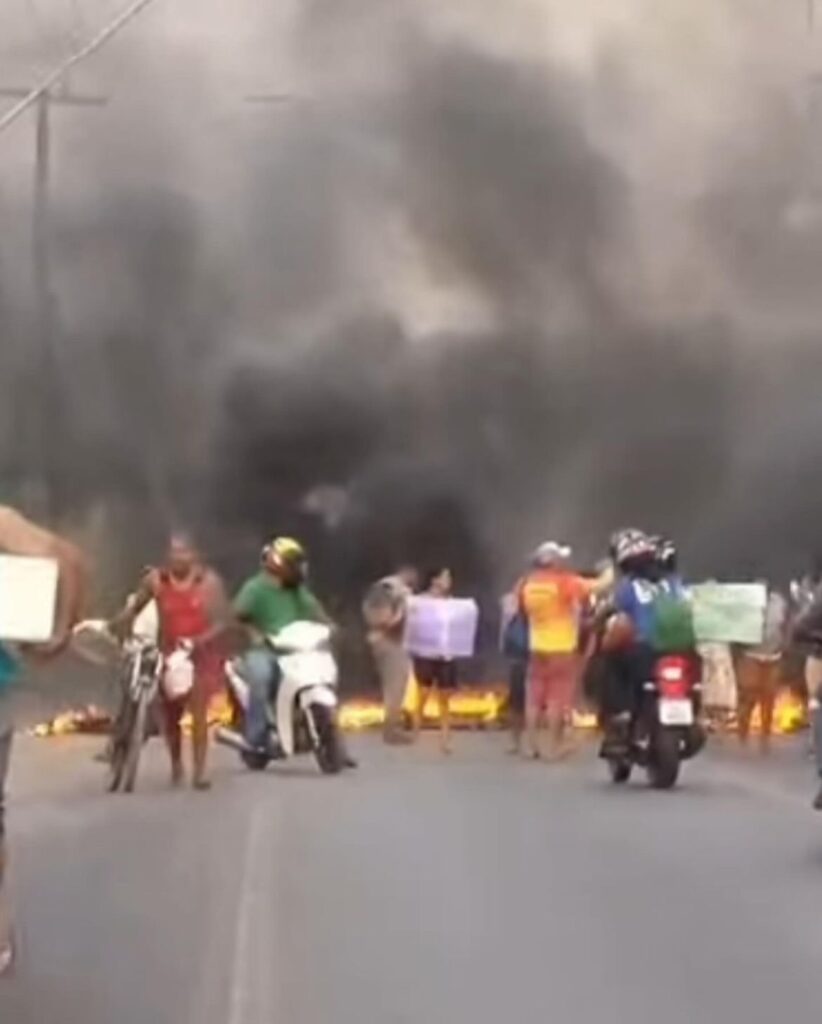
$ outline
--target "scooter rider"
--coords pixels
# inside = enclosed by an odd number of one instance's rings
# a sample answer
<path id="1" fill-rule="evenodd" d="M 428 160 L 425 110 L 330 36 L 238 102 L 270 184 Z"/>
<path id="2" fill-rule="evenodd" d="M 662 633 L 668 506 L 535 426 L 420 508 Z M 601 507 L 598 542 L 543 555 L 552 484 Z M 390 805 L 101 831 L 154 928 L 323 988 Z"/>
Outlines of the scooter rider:
<path id="1" fill-rule="evenodd" d="M 331 626 L 331 622 L 318 600 L 306 585 L 307 555 L 299 541 L 286 537 L 277 537 L 263 549 L 261 570 L 242 586 L 232 605 L 238 621 L 245 626 L 251 643 L 243 658 L 242 674 L 249 686 L 249 702 L 245 720 L 245 737 L 250 746 L 261 749 L 268 743 L 268 707 L 275 698 L 280 679 L 280 671 L 275 653 L 265 644 L 264 640 L 295 621 L 315 621 Z"/>
<path id="2" fill-rule="evenodd" d="M 276 654 L 264 641 L 296 621 L 314 621 L 333 627 L 333 623 L 317 598 L 306 585 L 307 555 L 302 543 L 292 538 L 278 536 L 263 548 L 261 569 L 242 586 L 233 603 L 233 614 L 236 621 L 244 627 L 250 643 L 242 659 L 241 673 L 249 687 L 249 702 L 245 717 L 244 734 L 249 747 L 265 749 L 269 746 L 268 711 L 271 702 L 275 700 L 280 678 L 280 670 Z M 353 767 L 355 762 L 343 751 L 346 766 Z"/>

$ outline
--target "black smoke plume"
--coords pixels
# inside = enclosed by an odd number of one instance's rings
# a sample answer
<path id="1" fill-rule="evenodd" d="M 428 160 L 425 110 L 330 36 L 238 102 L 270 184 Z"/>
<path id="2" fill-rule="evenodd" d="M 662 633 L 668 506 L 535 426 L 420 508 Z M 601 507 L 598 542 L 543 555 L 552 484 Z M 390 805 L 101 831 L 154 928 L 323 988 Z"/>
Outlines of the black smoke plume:
<path id="1" fill-rule="evenodd" d="M 820 351 L 816 329 L 822 232 L 808 178 L 807 123 L 783 77 L 753 80 L 736 47 L 711 41 L 716 81 L 748 79 L 744 103 L 734 94 L 707 99 L 695 83 L 702 56 L 663 79 L 671 95 L 661 101 L 632 58 L 632 44 L 647 27 L 643 14 L 620 35 L 603 26 L 594 57 L 584 65 L 565 59 L 548 34 L 544 47 L 500 44 L 507 8 L 447 30 L 432 5 L 313 0 L 295 13 L 287 39 L 294 97 L 270 108 L 231 110 L 207 52 L 156 25 L 148 43 L 139 31 L 85 73 L 106 88 L 116 62 L 123 96 L 99 122 L 70 129 L 61 151 L 69 182 L 55 185 L 52 249 L 61 412 L 43 408 L 36 377 L 37 321 L 25 283 L 26 246 L 4 243 L 0 297 L 5 435 L 3 462 L 8 500 L 29 501 L 42 474 L 42 454 L 14 415 L 45 415 L 52 461 L 58 465 L 59 519 L 97 542 L 105 572 L 117 587 L 156 550 L 165 531 L 181 522 L 196 529 L 233 579 L 252 567 L 260 542 L 277 531 L 296 532 L 309 541 L 317 584 L 334 602 L 350 608 L 366 581 L 401 560 L 452 564 L 465 587 L 493 595 L 518 572 L 531 545 L 554 535 L 575 544 L 581 561 L 594 562 L 613 528 L 635 523 L 679 538 L 694 573 L 785 572 L 816 546 L 822 487 L 817 481 Z M 725 116 L 689 149 L 705 157 L 699 176 L 665 163 L 664 152 L 682 131 L 690 96 Z M 261 7 L 252 4 L 256 53 L 282 43 Z M 749 25 L 730 1 L 721 11 L 765 46 L 768 26 Z M 20 228 L 19 180 L 3 201 L 3 214 Z"/>

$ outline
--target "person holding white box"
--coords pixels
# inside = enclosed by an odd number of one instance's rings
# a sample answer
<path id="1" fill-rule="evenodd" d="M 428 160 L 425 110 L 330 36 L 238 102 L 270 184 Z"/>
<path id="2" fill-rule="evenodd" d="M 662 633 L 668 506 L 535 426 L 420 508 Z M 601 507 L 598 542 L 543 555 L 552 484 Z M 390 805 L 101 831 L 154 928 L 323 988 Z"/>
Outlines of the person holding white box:
<path id="1" fill-rule="evenodd" d="M 87 573 L 84 559 L 78 548 L 68 541 L 31 522 L 14 509 L 0 506 L 0 641 L 20 642 L 22 651 L 37 656 L 51 657 L 62 651 L 70 641 L 72 629 L 81 616 L 87 589 Z M 5 841 L 4 795 L 11 752 L 13 729 L 11 690 L 20 665 L 4 642 L 0 646 L 0 977 L 11 969 L 14 956 L 13 933 L 6 881 L 7 856 Z"/>
<path id="2" fill-rule="evenodd" d="M 473 656 L 478 622 L 478 607 L 473 600 L 453 597 L 454 582 L 451 569 L 444 567 L 433 570 L 426 575 L 424 592 L 410 599 L 405 634 L 405 646 L 411 656 L 418 689 L 418 698 L 414 716 L 415 736 L 419 736 L 425 707 L 429 696 L 434 692 L 438 701 L 441 747 L 444 754 L 451 754 L 451 732 L 450 699 L 457 686 L 457 660 Z"/>

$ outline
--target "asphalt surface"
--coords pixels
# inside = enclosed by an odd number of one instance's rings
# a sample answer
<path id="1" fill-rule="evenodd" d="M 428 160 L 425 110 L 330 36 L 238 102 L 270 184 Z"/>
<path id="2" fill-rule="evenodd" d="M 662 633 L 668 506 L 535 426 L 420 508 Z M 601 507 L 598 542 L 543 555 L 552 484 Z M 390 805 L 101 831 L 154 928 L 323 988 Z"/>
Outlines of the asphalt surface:
<path id="1" fill-rule="evenodd" d="M 666 795 L 650 791 L 640 781 L 622 790 L 608 786 L 590 748 L 560 767 L 507 758 L 502 735 L 459 735 L 452 759 L 441 758 L 431 736 L 417 750 L 384 749 L 373 736 L 353 741 L 363 763 L 357 774 L 320 779 L 309 761 L 257 777 L 238 770 L 227 751 L 216 762 L 212 793 L 167 792 L 162 750 L 154 743 L 141 792 L 129 798 L 103 795 L 91 740 L 23 741 L 17 750 L 12 817 L 21 954 L 16 977 L 0 985 L 1 1024 L 339 1024 L 434 1024 L 545 1020 L 576 1024 L 602 1021 L 679 1024 L 817 1019 L 822 1005 L 822 817 L 808 809 L 814 780 L 799 743 L 789 744 L 766 764 L 725 744 L 686 767 L 680 789 Z"/>

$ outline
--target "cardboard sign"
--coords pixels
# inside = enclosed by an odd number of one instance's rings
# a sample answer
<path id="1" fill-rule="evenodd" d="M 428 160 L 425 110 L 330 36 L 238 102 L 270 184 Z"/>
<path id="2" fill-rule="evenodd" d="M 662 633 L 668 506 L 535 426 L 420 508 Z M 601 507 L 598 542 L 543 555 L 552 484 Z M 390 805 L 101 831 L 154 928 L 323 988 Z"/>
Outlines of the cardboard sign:
<path id="1" fill-rule="evenodd" d="M 405 646 L 409 653 L 417 657 L 450 660 L 473 657 L 475 646 L 479 615 L 478 607 L 474 599 L 442 598 L 420 595 L 409 599 L 406 623 Z"/>
<path id="2" fill-rule="evenodd" d="M 57 562 L 51 559 L 0 555 L 0 640 L 34 643 L 47 642 L 53 634 L 59 571 Z"/>
<path id="3" fill-rule="evenodd" d="M 736 643 L 756 646 L 762 642 L 767 601 L 767 588 L 765 584 L 706 583 L 692 587 L 695 635 L 699 643 Z"/>

